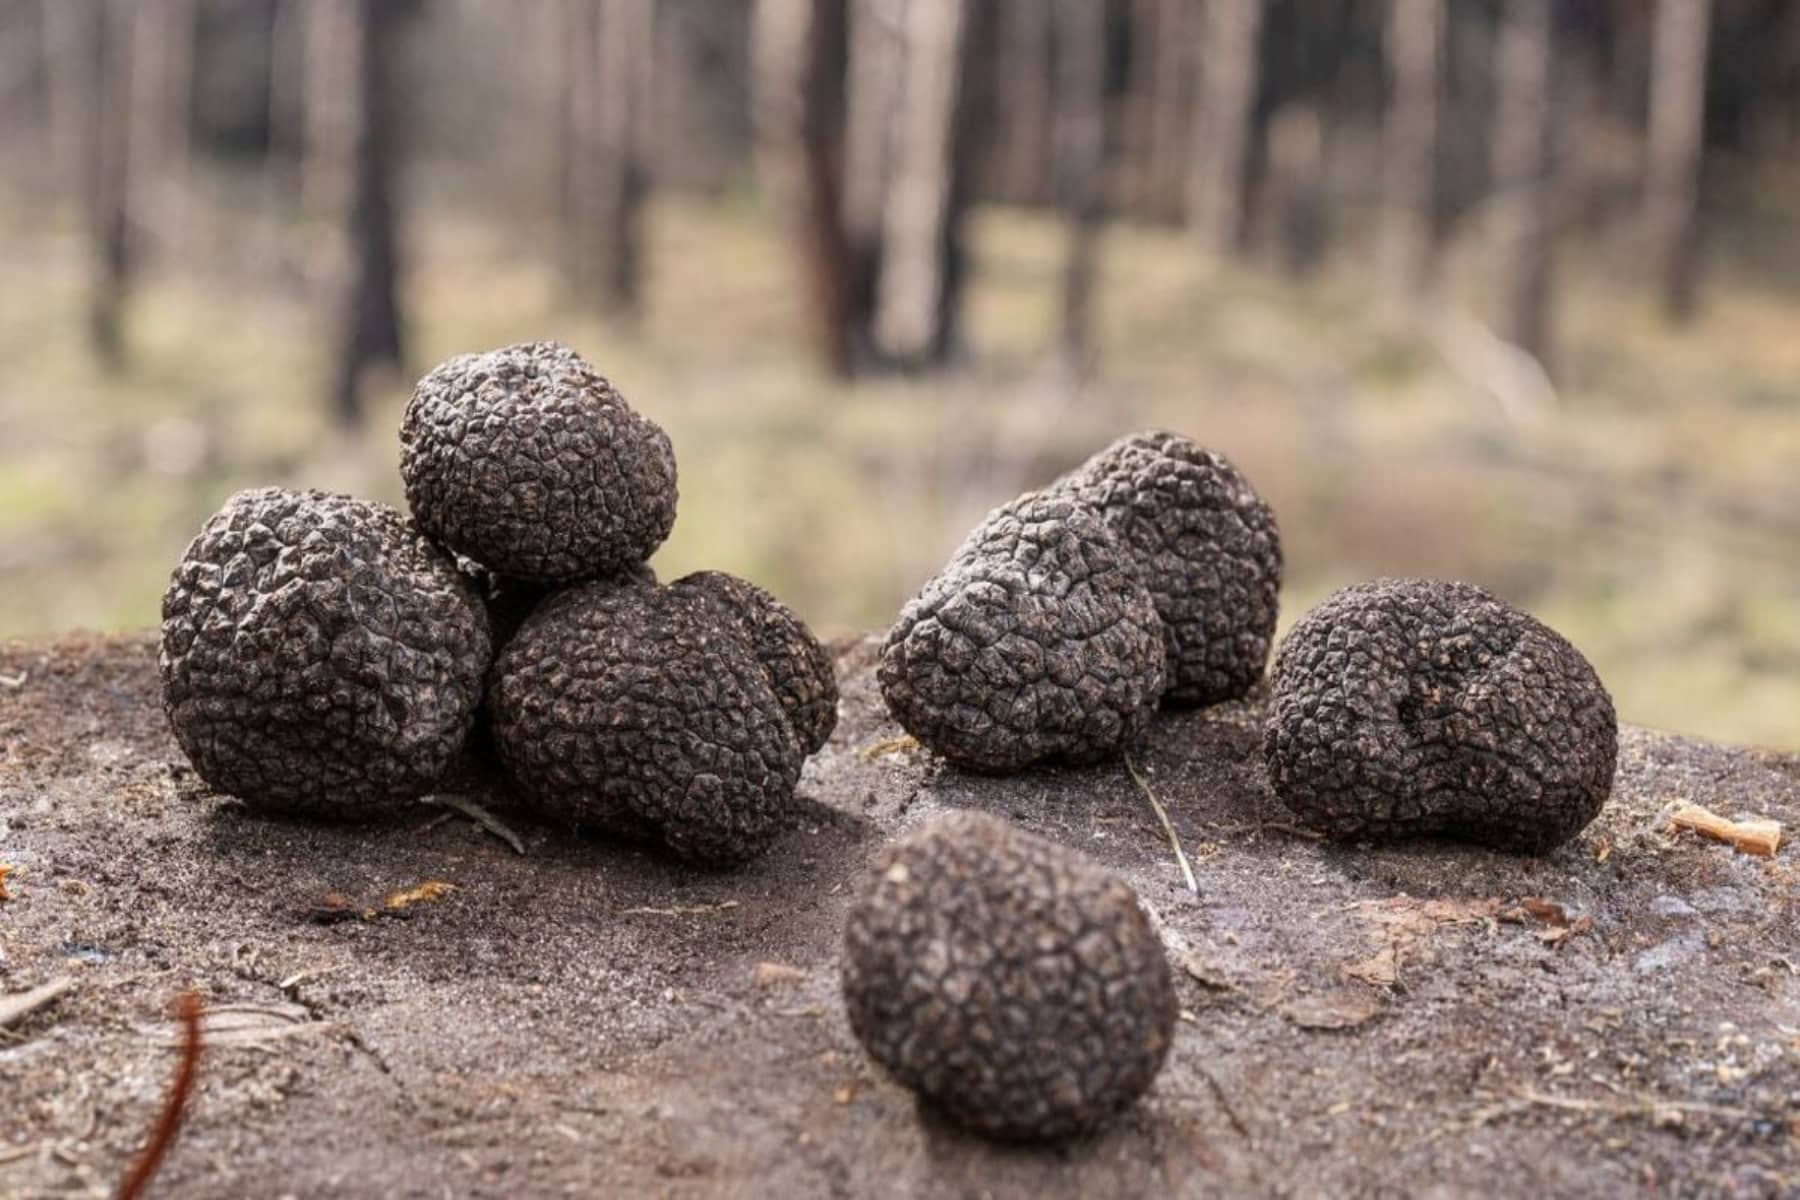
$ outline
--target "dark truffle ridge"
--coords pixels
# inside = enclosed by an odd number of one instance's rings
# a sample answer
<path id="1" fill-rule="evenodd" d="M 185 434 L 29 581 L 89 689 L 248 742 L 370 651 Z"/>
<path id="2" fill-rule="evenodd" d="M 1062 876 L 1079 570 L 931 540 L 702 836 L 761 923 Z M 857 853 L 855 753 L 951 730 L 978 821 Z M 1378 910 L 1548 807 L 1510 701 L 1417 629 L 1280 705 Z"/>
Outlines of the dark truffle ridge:
<path id="1" fill-rule="evenodd" d="M 1228 459 L 1174 433 L 1146 432 L 1124 436 L 1052 486 L 1051 491 L 1072 494 L 1095 506 L 1152 593 L 1165 633 L 1170 669 L 1166 700 L 1206 705 L 1243 696 L 1263 677 L 1276 624 L 1283 561 L 1278 529 L 1271 510 Z"/>
<path id="2" fill-rule="evenodd" d="M 1588 661 L 1566 639 L 1528 615 L 1470 584 L 1423 580 L 1386 580 L 1345 588 L 1306 614 L 1285 638 L 1276 658 L 1264 746 L 1273 791 L 1304 822 L 1336 838 L 1381 840 L 1433 835 L 1464 839 L 1510 850 L 1542 852 L 1572 838 L 1598 814 L 1609 794 L 1616 760 L 1617 730 L 1612 701 Z"/>
<path id="3" fill-rule="evenodd" d="M 725 618 L 696 588 L 621 587 L 603 582 L 569 589 L 542 600 L 498 658 L 489 697 L 499 755 L 527 797 L 545 814 L 617 836 L 660 841 L 680 857 L 729 865 L 760 853 L 786 823 L 804 752 L 774 687 L 737 621 Z"/>
<path id="4" fill-rule="evenodd" d="M 703 571 L 687 575 L 670 586 L 690 593 L 710 606 L 719 619 L 734 622 L 751 645 L 787 715 L 804 754 L 812 754 L 824 745 L 837 721 L 838 690 L 834 671 L 825 649 L 797 614 L 767 591 L 750 582 L 723 572 Z"/>
<path id="5" fill-rule="evenodd" d="M 986 815 L 957 811 L 904 836 L 885 848 L 847 921 L 842 986 L 851 1027 L 870 1054 L 903 1084 L 973 1131 L 1007 1140 L 1051 1139 L 1085 1133 L 1102 1125 L 1148 1090 L 1170 1048 L 1178 1010 L 1164 949 L 1129 886 L 1082 855 Z"/>
<path id="6" fill-rule="evenodd" d="M 1100 760 L 1130 745 L 1147 726 L 1165 683 L 1165 643 L 1152 598 L 1093 509 L 1067 496 L 1029 494 L 996 510 L 971 534 L 943 571 L 907 604 L 885 642 L 877 676 L 885 699 L 897 720 L 919 741 L 957 764 L 979 770 L 1008 771 L 1043 759 L 1077 763 Z"/>
<path id="7" fill-rule="evenodd" d="M 268 488 L 239 492 L 203 526 L 177 566 L 164 597 L 160 667 L 166 708 L 175 736 L 203 780 L 258 807 L 334 816 L 361 816 L 380 804 L 416 798 L 434 784 L 463 743 L 472 723 L 490 656 L 489 622 L 474 588 L 449 557 L 428 542 L 397 510 L 335 494 Z"/>
<path id="8" fill-rule="evenodd" d="M 676 508 L 676 466 L 669 438 L 656 424 L 633 411 L 612 385 L 570 348 L 542 341 L 452 358 L 421 378 L 403 417 L 401 469 L 409 504 L 422 530 L 448 547 L 498 573 L 530 583 L 563 583 L 621 572 L 646 560 L 672 529 Z"/>

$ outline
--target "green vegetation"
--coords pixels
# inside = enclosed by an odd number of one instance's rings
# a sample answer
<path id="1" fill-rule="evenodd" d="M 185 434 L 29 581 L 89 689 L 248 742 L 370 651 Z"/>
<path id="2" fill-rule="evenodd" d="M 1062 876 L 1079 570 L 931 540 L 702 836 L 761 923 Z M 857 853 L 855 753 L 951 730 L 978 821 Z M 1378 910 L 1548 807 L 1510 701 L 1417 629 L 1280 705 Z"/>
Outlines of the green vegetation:
<path id="1" fill-rule="evenodd" d="M 1000 210 L 979 215 L 968 317 L 970 368 L 944 380 L 885 379 L 842 388 L 814 372 L 790 251 L 747 206 L 665 202 L 652 214 L 648 307 L 637 329 L 608 328 L 568 306 L 547 259 L 477 220 L 416 223 L 406 287 L 415 373 L 450 353 L 543 336 L 570 341 L 672 434 L 681 466 L 681 520 L 654 564 L 666 578 L 706 565 L 765 583 L 827 634 L 883 626 L 982 513 L 1136 426 L 1177 428 L 1231 455 L 1278 511 L 1288 549 L 1287 623 L 1334 586 L 1379 573 L 1472 578 L 1531 610 L 1581 645 L 1615 693 L 1623 719 L 1733 740 L 1800 748 L 1800 338 L 1800 298 L 1722 265 L 1696 327 L 1668 330 L 1643 290 L 1603 269 L 1569 269 L 1559 299 L 1563 358 L 1555 408 L 1505 413 L 1483 374 L 1436 336 L 1394 336 L 1370 301 L 1367 265 L 1349 259 L 1301 285 L 1261 271 L 1205 268 L 1178 233 L 1111 227 L 1104 240 L 1096 380 L 1077 394 L 1049 367 L 1061 239 L 1054 221 Z M 33 282 L 0 295 L 0 573 L 0 634 L 153 623 L 166 573 L 201 520 L 234 488 L 259 482 L 334 487 L 398 502 L 396 428 L 411 378 L 385 381 L 361 437 L 331 430 L 324 401 L 326 339 L 299 279 L 278 291 L 241 230 L 168 277 L 148 277 L 130 313 L 131 368 L 110 376 L 88 357 L 82 323 L 83 244 L 69 232 L 12 229 L 0 242 L 14 277 Z M 1466 264 L 1452 263 L 1456 294 L 1476 295 Z"/>

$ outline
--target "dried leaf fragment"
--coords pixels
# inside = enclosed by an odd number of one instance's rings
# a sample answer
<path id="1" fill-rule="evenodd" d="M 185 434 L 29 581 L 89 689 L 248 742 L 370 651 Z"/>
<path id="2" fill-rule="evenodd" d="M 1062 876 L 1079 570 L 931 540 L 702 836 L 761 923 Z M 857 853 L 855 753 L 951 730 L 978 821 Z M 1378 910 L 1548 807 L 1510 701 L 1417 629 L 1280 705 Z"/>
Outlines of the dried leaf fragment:
<path id="1" fill-rule="evenodd" d="M 394 892 L 388 895 L 383 902 L 383 911 L 390 913 L 400 913 L 417 904 L 436 901 L 454 889 L 454 885 L 444 880 L 427 880 L 413 887 Z"/>

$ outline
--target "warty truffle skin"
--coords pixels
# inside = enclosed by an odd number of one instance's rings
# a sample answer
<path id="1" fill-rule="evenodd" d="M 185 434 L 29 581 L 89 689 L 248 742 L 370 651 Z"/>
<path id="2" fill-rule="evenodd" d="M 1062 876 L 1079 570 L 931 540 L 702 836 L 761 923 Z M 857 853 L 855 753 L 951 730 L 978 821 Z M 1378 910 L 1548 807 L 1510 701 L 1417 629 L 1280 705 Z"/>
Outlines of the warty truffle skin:
<path id="1" fill-rule="evenodd" d="M 1065 496 L 1032 493 L 995 510 L 967 539 L 946 567 L 902 610 L 883 647 L 877 677 L 887 705 L 900 724 L 920 742 L 960 766 L 1002 773 L 1040 761 L 1083 763 L 1103 760 L 1132 744 L 1148 725 L 1165 684 L 1165 641 L 1151 596 L 1098 516 L 1082 502 Z"/>
<path id="2" fill-rule="evenodd" d="M 1244 696 L 1264 677 L 1276 623 L 1283 562 L 1278 529 L 1272 511 L 1227 458 L 1173 432 L 1143 432 L 1122 437 L 1047 489 L 1077 496 L 1096 507 L 1153 595 L 1167 641 L 1169 681 L 1164 699 L 1174 703 L 1204 705 Z"/>
<path id="3" fill-rule="evenodd" d="M 622 572 L 648 559 L 673 528 L 677 498 L 675 458 L 668 437 L 658 425 L 635 412 L 613 386 L 575 352 L 555 342 L 538 342 L 450 358 L 419 381 L 403 417 L 401 470 L 413 515 L 427 535 L 491 570 L 529 583 L 560 584 Z"/>
<path id="4" fill-rule="evenodd" d="M 897 1079 L 959 1124 L 1000 1140 L 1046 1140 L 1080 1135 L 1097 1129 L 1146 1092 L 1162 1066 L 1173 1038 L 1178 1008 L 1164 948 L 1129 886 L 1082 855 L 984 814 L 956 811 L 902 836 L 884 850 L 848 918 L 841 978 L 850 1026 L 869 1053 Z"/>
<path id="5" fill-rule="evenodd" d="M 1520 610 L 1467 583 L 1404 579 L 1364 583 L 1339 591 L 1304 616 L 1286 636 L 1277 655 L 1263 749 L 1276 796 L 1307 824 L 1335 838 L 1380 841 L 1439 835 L 1519 852 L 1543 852 L 1573 838 L 1598 814 L 1610 793 L 1617 753 L 1617 723 L 1611 699 L 1587 659 L 1563 637 Z"/>
<path id="6" fill-rule="evenodd" d="M 605 583 L 566 589 L 542 601 L 498 657 L 489 696 L 495 738 L 502 760 L 528 800 L 547 816 L 616 836 L 660 842 L 681 858 L 728 866 L 759 854 L 786 824 L 804 755 L 768 677 L 739 629 L 686 589 L 618 586 Z"/>
<path id="7" fill-rule="evenodd" d="M 763 588 L 725 572 L 703 571 L 690 574 L 670 585 L 708 603 L 721 620 L 735 622 L 753 649 L 785 711 L 804 754 L 811 755 L 824 745 L 836 724 L 839 694 L 834 670 L 827 651 L 795 612 Z"/>
<path id="8" fill-rule="evenodd" d="M 202 779 L 258 808 L 351 818 L 422 795 L 437 781 L 469 733 L 491 655 L 488 619 L 474 588 L 453 562 L 392 508 L 335 494 L 265 488 L 239 492 L 205 523 L 177 566 L 163 600 L 160 669 L 170 727 Z"/>

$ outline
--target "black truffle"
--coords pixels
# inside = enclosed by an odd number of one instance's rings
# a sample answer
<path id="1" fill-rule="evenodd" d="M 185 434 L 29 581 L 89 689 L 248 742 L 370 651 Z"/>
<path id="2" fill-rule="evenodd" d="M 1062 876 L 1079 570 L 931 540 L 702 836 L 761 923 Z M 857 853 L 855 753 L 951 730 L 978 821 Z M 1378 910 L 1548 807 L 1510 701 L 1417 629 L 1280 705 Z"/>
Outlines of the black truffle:
<path id="1" fill-rule="evenodd" d="M 1305 615 L 1286 636 L 1277 655 L 1263 748 L 1274 793 L 1307 824 L 1337 838 L 1379 840 L 1435 835 L 1525 852 L 1542 852 L 1575 836 L 1597 815 L 1611 791 L 1618 734 L 1612 701 L 1587 659 L 1564 638 L 1523 612 L 1470 584 L 1425 580 L 1385 580 L 1342 589 Z"/>
<path id="2" fill-rule="evenodd" d="M 828 653 L 798 615 L 770 593 L 754 584 L 721 571 L 705 571 L 688 575 L 670 586 L 689 592 L 711 607 L 720 620 L 735 622 L 752 647 L 786 713 L 804 754 L 811 754 L 823 746 L 836 724 L 838 696 L 835 674 Z"/>
<path id="3" fill-rule="evenodd" d="M 490 656 L 490 631 L 481 600 L 451 558 L 429 543 L 400 513 L 386 506 L 332 494 L 267 488 L 237 493 L 204 526 L 177 566 L 163 600 L 160 665 L 166 711 L 177 740 L 205 781 L 258 807 L 336 816 L 366 815 L 374 806 L 418 797 L 439 778 L 469 733 Z"/>
<path id="4" fill-rule="evenodd" d="M 904 608 L 883 647 L 877 680 L 895 718 L 919 741 L 957 764 L 979 770 L 1006 772 L 1043 759 L 1075 763 L 1100 760 L 1130 745 L 1147 726 L 1166 683 L 1164 637 L 1152 598 L 1100 518 L 1089 506 L 1068 496 L 1029 494 L 994 511 L 967 539 L 948 565 Z"/>
<path id="5" fill-rule="evenodd" d="M 1095 506 L 1152 594 L 1166 637 L 1169 677 L 1165 700 L 1207 705 L 1245 695 L 1264 675 L 1277 618 L 1283 552 L 1272 512 L 1228 459 L 1176 434 L 1148 431 L 1123 437 L 1053 485 L 1052 491 L 1074 495 Z"/>
<path id="6" fill-rule="evenodd" d="M 1128 885 L 1078 853 L 982 814 L 959 812 L 940 818 L 887 846 L 848 918 L 842 983 L 850 1025 L 870 1054 L 903 1083 L 958 1123 L 987 1136 L 1009 1140 L 1051 1139 L 1086 1133 L 1105 1123 L 1146 1091 L 1165 1061 L 1178 1010 L 1164 949 Z"/>
<path id="7" fill-rule="evenodd" d="M 500 757 L 527 798 L 547 815 L 613 835 L 661 842 L 682 858 L 725 864 L 746 860 L 761 851 L 786 823 L 804 752 L 765 669 L 736 621 L 722 619 L 712 601 L 695 588 L 624 587 L 604 583 L 570 588 L 541 601 L 497 659 L 489 699 Z"/>
<path id="8" fill-rule="evenodd" d="M 402 420 L 402 471 L 408 501 L 422 530 L 451 549 L 498 573 L 531 583 L 555 584 L 619 573 L 646 560 L 668 535 L 676 513 L 676 466 L 669 440 L 660 427 L 633 411 L 615 389 L 575 352 L 556 343 L 540 342 L 452 358 L 419 380 Z"/>

